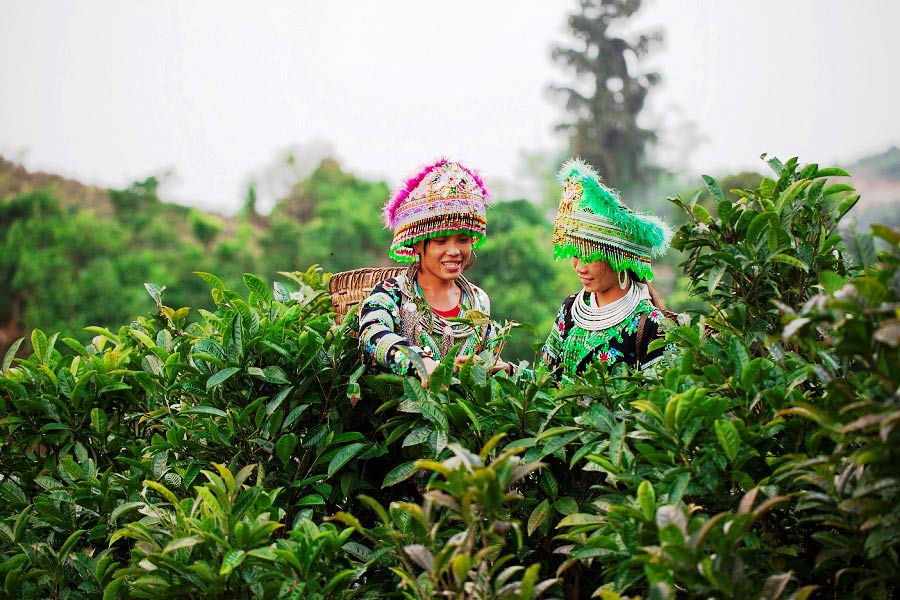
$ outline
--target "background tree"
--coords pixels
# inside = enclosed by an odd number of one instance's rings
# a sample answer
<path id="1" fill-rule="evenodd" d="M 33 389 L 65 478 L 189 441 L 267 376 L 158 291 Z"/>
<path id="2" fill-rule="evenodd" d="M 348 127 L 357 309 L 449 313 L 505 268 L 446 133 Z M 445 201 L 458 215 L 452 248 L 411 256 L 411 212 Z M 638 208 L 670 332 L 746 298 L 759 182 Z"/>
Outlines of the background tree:
<path id="1" fill-rule="evenodd" d="M 477 264 L 467 276 L 490 294 L 492 317 L 500 322 L 506 320 L 515 321 L 532 326 L 515 330 L 507 343 L 504 358 L 509 361 L 534 360 L 533 345 L 546 338 L 562 300 L 574 285 L 570 263 L 566 261 L 556 262 L 552 256 L 549 225 L 539 208 L 525 199 L 494 203 L 488 210 L 489 230 L 487 243 L 479 250 Z"/>
<path id="2" fill-rule="evenodd" d="M 652 43 L 663 39 L 660 33 L 638 34 L 630 39 L 615 33 L 624 21 L 633 16 L 641 7 L 641 0 L 580 0 L 578 12 L 569 16 L 568 23 L 575 40 L 571 46 L 556 46 L 552 52 L 553 59 L 574 71 L 575 79 L 570 86 L 551 86 L 552 90 L 564 96 L 569 118 L 557 127 L 570 135 L 571 152 L 595 166 L 608 182 L 619 189 L 628 190 L 638 184 L 647 182 L 656 171 L 646 160 L 646 149 L 656 138 L 655 132 L 638 125 L 638 118 L 648 93 L 660 80 L 659 74 L 652 72 L 636 73 L 637 64 L 648 52 Z"/>
<path id="3" fill-rule="evenodd" d="M 382 266 L 388 263 L 387 251 L 392 237 L 381 221 L 381 207 L 390 194 L 385 182 L 370 182 L 343 171 L 337 161 L 329 158 L 323 160 L 313 172 L 292 186 L 288 195 L 277 203 L 270 216 L 271 228 L 261 241 L 265 251 L 265 264 L 273 272 L 305 268 L 312 264 L 320 264 L 326 271 L 334 272 L 369 266 Z"/>
<path id="4" fill-rule="evenodd" d="M 40 326 L 52 327 L 66 335 L 86 337 L 82 329 L 86 324 L 123 321 L 146 310 L 146 303 L 141 292 L 142 283 L 160 276 L 166 270 L 152 257 L 143 255 L 130 245 L 130 234 L 113 220 L 100 218 L 87 211 L 61 209 L 57 201 L 43 190 L 20 196 L 1 207 L 0 222 L 7 221 L 2 215 L 18 214 L 18 218 L 1 227 L 3 240 L 0 244 L 0 287 L 4 300 L 0 302 L 0 322 L 16 317 L 25 330 Z"/>

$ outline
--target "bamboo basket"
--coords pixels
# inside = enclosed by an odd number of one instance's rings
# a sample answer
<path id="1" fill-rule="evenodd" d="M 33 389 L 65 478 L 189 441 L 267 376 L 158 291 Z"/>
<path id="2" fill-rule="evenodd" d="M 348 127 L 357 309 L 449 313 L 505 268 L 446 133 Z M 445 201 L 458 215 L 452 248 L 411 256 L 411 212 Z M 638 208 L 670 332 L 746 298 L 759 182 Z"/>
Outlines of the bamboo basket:
<path id="1" fill-rule="evenodd" d="M 382 267 L 380 268 L 363 268 L 337 273 L 332 275 L 329 282 L 329 290 L 335 313 L 335 323 L 340 324 L 351 307 L 358 304 L 368 297 L 373 287 L 384 280 L 397 276 L 406 271 L 408 267 Z"/>

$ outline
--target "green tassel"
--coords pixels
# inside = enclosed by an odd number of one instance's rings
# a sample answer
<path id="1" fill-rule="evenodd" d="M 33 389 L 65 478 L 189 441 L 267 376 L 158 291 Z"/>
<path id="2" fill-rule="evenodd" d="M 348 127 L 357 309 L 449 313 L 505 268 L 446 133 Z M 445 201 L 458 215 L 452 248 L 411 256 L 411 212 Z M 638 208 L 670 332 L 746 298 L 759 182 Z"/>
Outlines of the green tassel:
<path id="1" fill-rule="evenodd" d="M 608 219 L 625 232 L 629 240 L 647 247 L 651 257 L 660 257 L 667 252 L 673 231 L 662 221 L 654 216 L 634 213 L 622 204 L 619 192 L 600 183 L 600 177 L 594 169 L 579 159 L 569 159 L 563 166 L 558 175 L 561 183 L 565 184 L 567 179 L 572 178 L 581 184 L 582 192 L 579 205 L 581 211 L 600 215 Z M 577 212 L 571 215 L 577 219 Z"/>

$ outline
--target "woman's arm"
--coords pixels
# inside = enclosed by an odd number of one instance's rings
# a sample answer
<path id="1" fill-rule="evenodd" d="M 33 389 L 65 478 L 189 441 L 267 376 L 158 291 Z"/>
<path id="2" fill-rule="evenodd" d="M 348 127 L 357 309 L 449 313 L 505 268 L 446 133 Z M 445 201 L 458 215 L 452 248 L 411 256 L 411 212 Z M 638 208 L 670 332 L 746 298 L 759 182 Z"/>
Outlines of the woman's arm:
<path id="1" fill-rule="evenodd" d="M 564 373 L 564 367 L 562 359 L 566 337 L 573 325 L 570 314 L 572 305 L 576 297 L 576 293 L 564 299 L 543 348 L 542 355 L 542 361 L 553 374 L 554 378 L 558 381 L 562 379 L 563 375 L 574 375 L 574 373 Z"/>
<path id="2" fill-rule="evenodd" d="M 563 344 L 563 337 L 566 331 L 566 321 L 565 316 L 566 312 L 567 302 L 564 302 L 561 307 L 543 347 L 541 355 L 541 360 L 551 372 L 557 372 L 560 367 Z"/>
<path id="3" fill-rule="evenodd" d="M 359 321 L 360 345 L 365 354 L 378 365 L 400 375 L 416 375 L 414 365 L 400 348 L 404 347 L 420 355 L 426 363 L 433 362 L 423 349 L 401 335 L 401 320 L 400 305 L 401 297 L 398 290 L 392 287 L 392 279 L 377 285 L 366 300 L 360 305 Z"/>
<path id="4" fill-rule="evenodd" d="M 650 313 L 647 314 L 644 323 L 642 335 L 636 336 L 636 354 L 639 360 L 638 369 L 644 369 L 653 365 L 661 360 L 664 356 L 664 347 L 657 348 L 652 351 L 648 351 L 649 344 L 657 339 L 666 337 L 660 325 L 665 318 L 665 316 L 660 309 L 653 307 Z"/>

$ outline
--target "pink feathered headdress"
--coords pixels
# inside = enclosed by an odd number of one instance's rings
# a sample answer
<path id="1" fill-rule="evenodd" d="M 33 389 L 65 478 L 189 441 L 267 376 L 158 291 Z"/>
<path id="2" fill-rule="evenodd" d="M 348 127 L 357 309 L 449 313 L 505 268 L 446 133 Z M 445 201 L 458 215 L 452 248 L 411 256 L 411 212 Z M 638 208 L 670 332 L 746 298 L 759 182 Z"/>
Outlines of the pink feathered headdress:
<path id="1" fill-rule="evenodd" d="M 416 256 L 411 246 L 417 241 L 454 233 L 469 233 L 473 238 L 473 248 L 483 243 L 486 235 L 485 209 L 489 193 L 479 175 L 461 164 L 442 158 L 436 162 L 423 168 L 403 185 L 383 207 L 383 222 L 395 233 L 389 254 L 400 262 L 413 262 Z"/>

